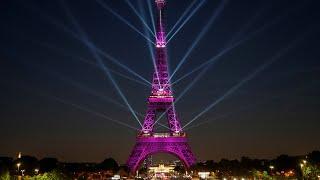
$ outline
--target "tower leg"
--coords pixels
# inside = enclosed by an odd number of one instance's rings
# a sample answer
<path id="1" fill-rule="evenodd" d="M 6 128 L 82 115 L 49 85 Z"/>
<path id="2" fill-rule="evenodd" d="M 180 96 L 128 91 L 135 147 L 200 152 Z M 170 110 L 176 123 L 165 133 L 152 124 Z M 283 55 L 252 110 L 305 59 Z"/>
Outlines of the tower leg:
<path id="1" fill-rule="evenodd" d="M 169 125 L 170 131 L 173 132 L 180 132 L 182 129 L 175 110 L 173 103 L 169 108 L 167 112 L 167 117 Z"/>
<path id="2" fill-rule="evenodd" d="M 191 150 L 190 146 L 188 145 L 186 137 L 171 137 L 155 138 L 151 137 L 153 138 L 142 138 L 137 142 L 132 151 L 127 162 L 127 164 L 130 169 L 132 173 L 136 172 L 143 161 L 146 158 L 150 155 L 158 153 L 168 153 L 173 155 L 180 159 L 184 164 L 187 168 L 189 168 L 196 163 L 196 159 Z"/>
<path id="3" fill-rule="evenodd" d="M 152 132 L 154 124 L 154 120 L 156 115 L 156 110 L 154 108 L 150 107 L 148 107 L 147 113 L 145 117 L 143 126 L 142 131 L 143 132 L 148 133 Z"/>

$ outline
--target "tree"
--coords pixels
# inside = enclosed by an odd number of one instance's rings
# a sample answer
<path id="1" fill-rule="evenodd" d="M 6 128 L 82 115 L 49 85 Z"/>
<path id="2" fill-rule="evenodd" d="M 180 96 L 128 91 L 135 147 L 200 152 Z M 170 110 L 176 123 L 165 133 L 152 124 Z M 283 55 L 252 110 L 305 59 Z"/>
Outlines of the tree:
<path id="1" fill-rule="evenodd" d="M 273 178 L 269 175 L 267 171 L 253 171 L 253 175 L 255 179 L 256 178 L 260 180 L 272 180 Z"/>
<path id="2" fill-rule="evenodd" d="M 106 159 L 101 163 L 98 165 L 99 169 L 104 170 L 110 170 L 114 172 L 117 172 L 119 168 L 119 166 L 117 162 L 112 158 L 108 158 Z"/>
<path id="3" fill-rule="evenodd" d="M 54 171 L 49 172 L 39 175 L 28 178 L 24 178 L 27 180 L 70 180 L 73 178 L 68 177 L 64 174 L 61 172 L 57 170 L 52 170 Z"/>
<path id="4" fill-rule="evenodd" d="M 21 164 L 19 167 L 20 170 L 24 170 L 24 174 L 26 175 L 30 175 L 31 176 L 35 174 L 35 169 L 38 169 L 39 167 L 39 163 L 37 159 L 38 158 L 36 158 L 32 156 L 22 156 L 22 157 L 14 161 L 14 165 Z M 20 175 L 20 172 L 19 173 Z"/>
<path id="5" fill-rule="evenodd" d="M 9 171 L 5 171 L 7 172 L 2 172 L 0 175 L 0 180 L 10 180 L 11 179 Z"/>
<path id="6" fill-rule="evenodd" d="M 9 157 L 0 157 L 0 174 L 3 174 L 10 170 L 10 167 L 11 169 L 13 163 L 13 159 Z"/>
<path id="7" fill-rule="evenodd" d="M 301 167 L 302 175 L 304 179 L 308 179 L 313 180 L 314 178 L 314 180 L 318 179 L 318 177 L 320 174 L 320 168 L 318 166 L 310 164 L 309 162 L 308 164 L 306 164 Z"/>
<path id="8" fill-rule="evenodd" d="M 320 165 L 320 151 L 314 151 L 308 154 L 308 159 L 309 159 L 311 163 L 318 164 Z"/>
<path id="9" fill-rule="evenodd" d="M 295 157 L 291 157 L 287 155 L 281 155 L 279 156 L 272 162 L 276 169 L 280 171 L 285 171 L 289 170 L 296 169 L 297 165 L 297 161 Z"/>
<path id="10" fill-rule="evenodd" d="M 118 174 L 122 177 L 128 177 L 130 172 L 130 168 L 129 170 L 128 166 L 120 166 L 118 172 Z"/>
<path id="11" fill-rule="evenodd" d="M 39 161 L 40 167 L 40 172 L 44 173 L 45 172 L 49 172 L 57 168 L 58 166 L 58 160 L 55 158 L 44 158 Z"/>

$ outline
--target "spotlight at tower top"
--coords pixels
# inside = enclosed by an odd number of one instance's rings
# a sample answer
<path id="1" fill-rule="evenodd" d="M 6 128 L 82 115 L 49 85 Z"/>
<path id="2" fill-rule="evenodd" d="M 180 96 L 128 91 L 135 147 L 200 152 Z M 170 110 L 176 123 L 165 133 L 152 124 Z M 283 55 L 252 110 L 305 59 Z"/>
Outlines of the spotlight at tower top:
<path id="1" fill-rule="evenodd" d="M 165 0 L 155 0 L 156 4 L 158 8 L 158 9 L 162 9 L 165 5 L 166 1 L 165 3 Z"/>

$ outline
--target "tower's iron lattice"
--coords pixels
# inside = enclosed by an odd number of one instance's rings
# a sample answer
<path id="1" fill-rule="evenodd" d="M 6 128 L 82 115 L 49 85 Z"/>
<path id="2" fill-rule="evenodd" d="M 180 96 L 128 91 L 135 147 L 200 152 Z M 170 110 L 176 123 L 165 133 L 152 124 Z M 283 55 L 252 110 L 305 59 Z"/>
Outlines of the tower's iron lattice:
<path id="1" fill-rule="evenodd" d="M 169 78 L 167 58 L 166 39 L 164 20 L 164 15 L 166 4 L 165 0 L 156 0 L 157 9 L 158 15 L 157 19 L 155 57 L 155 72 L 153 73 L 153 77 L 151 94 L 148 99 L 148 105 L 146 114 L 141 132 L 138 135 L 136 139 L 136 143 L 128 159 L 127 164 L 131 171 L 131 172 L 135 172 L 144 159 L 151 155 L 159 152 L 172 154 L 179 158 L 185 165 L 188 168 L 197 161 L 188 144 L 186 134 L 182 130 L 181 125 L 174 107 L 174 98 L 171 89 L 171 83 L 169 82 Z M 155 133 L 153 129 L 156 119 L 157 112 L 165 112 L 169 124 L 170 132 L 166 133 Z"/>

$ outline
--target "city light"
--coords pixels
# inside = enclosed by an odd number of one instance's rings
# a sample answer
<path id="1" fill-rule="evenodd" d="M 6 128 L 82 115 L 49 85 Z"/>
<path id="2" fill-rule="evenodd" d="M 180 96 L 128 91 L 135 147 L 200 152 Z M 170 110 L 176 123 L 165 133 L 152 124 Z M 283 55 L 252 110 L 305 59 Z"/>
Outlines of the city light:
<path id="1" fill-rule="evenodd" d="M 199 172 L 198 174 L 201 180 L 202 179 L 207 179 L 209 176 L 210 172 Z"/>
<path id="2" fill-rule="evenodd" d="M 305 160 L 303 160 L 303 164 L 306 164 L 308 162 Z"/>
<path id="3" fill-rule="evenodd" d="M 19 171 L 19 169 L 21 165 L 21 163 L 20 163 L 15 164 L 17 165 L 18 173 Z"/>
<path id="4" fill-rule="evenodd" d="M 24 176 L 25 169 L 23 169 L 21 170 L 22 176 Z"/>

